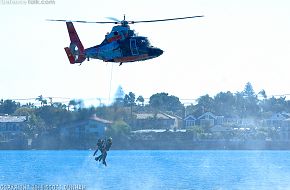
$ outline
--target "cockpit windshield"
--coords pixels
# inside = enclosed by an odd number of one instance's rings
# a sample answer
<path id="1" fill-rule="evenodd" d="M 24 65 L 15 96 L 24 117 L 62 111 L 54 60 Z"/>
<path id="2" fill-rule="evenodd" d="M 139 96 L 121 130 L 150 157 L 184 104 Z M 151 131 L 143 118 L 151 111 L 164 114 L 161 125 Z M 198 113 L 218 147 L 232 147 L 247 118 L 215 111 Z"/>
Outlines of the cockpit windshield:
<path id="1" fill-rule="evenodd" d="M 137 41 L 140 47 L 151 47 L 151 45 L 148 39 L 149 38 L 143 37 L 138 37 Z"/>

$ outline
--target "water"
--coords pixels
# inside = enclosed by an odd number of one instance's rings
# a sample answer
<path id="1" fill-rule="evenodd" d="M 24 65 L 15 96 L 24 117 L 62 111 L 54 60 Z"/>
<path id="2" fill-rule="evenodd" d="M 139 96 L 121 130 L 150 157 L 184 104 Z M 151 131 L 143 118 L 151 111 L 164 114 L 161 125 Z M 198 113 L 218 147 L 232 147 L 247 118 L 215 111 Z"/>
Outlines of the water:
<path id="1" fill-rule="evenodd" d="M 135 189 L 139 190 L 148 189 L 152 190 L 167 189 L 211 189 L 215 190 L 232 189 L 242 190 L 249 189 L 290 189 L 290 151 L 208 151 L 109 151 L 107 159 L 108 166 L 106 167 L 96 162 L 92 155 L 94 151 L 0 151 L 0 190 L 5 185 L 25 185 L 31 190 L 33 185 L 40 187 L 47 185 L 54 185 L 55 189 L 65 189 L 65 185 L 78 185 L 87 190 L 110 189 Z"/>

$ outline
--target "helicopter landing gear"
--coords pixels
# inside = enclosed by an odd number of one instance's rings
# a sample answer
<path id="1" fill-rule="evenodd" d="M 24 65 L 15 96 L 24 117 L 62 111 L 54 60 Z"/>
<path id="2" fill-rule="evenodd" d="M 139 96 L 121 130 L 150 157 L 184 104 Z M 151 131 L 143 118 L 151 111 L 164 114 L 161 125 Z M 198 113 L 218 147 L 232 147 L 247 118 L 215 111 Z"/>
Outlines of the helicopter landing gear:
<path id="1" fill-rule="evenodd" d="M 119 66 L 121 66 L 123 62 L 120 62 Z"/>

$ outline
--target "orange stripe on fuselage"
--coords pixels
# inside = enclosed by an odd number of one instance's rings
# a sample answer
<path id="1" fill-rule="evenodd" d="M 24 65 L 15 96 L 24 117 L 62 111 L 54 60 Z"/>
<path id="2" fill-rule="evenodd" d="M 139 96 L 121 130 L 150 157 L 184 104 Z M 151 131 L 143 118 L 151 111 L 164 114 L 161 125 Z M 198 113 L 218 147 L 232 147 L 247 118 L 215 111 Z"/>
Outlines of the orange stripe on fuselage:
<path id="1" fill-rule="evenodd" d="M 128 62 L 139 61 L 151 58 L 147 55 L 149 54 L 141 54 L 143 55 L 135 56 L 131 56 L 119 58 L 114 59 L 114 62 Z"/>

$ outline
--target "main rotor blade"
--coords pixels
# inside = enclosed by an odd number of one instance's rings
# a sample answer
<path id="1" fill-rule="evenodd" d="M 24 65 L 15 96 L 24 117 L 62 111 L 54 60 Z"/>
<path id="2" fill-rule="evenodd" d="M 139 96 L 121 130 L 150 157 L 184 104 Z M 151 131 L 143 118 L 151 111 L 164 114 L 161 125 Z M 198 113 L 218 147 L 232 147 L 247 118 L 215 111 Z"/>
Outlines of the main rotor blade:
<path id="1" fill-rule="evenodd" d="M 102 22 L 88 21 L 83 21 L 69 20 L 61 20 L 47 19 L 47 21 L 55 21 L 66 22 L 70 22 L 85 23 L 90 23 L 105 24 L 118 24 L 118 22 L 108 22 L 104 21 L 106 22 Z"/>
<path id="2" fill-rule="evenodd" d="M 112 17 L 104 17 L 106 18 L 113 21 L 118 22 L 122 22 L 116 18 Z"/>
<path id="3" fill-rule="evenodd" d="M 204 17 L 202 16 L 193 16 L 189 17 L 182 17 L 176 18 L 164 19 L 150 20 L 136 21 L 128 21 L 128 22 L 133 24 L 136 23 L 141 23 L 156 22 L 168 21 L 175 20 L 187 19 L 191 18 Z"/>
<path id="4" fill-rule="evenodd" d="M 111 17 L 105 17 L 112 20 L 114 20 L 114 22 L 110 21 L 97 22 L 95 21 L 86 21 L 70 20 L 61 20 L 47 19 L 47 21 L 55 21 L 68 22 L 85 23 L 89 23 L 106 24 L 119 24 L 123 21 L 119 21 L 118 19 Z M 203 17 L 202 15 L 200 16 L 183 17 L 175 18 L 165 19 L 149 20 L 133 21 L 128 21 L 127 23 L 131 24 L 138 23 L 143 23 L 156 22 L 169 21 L 176 20 L 187 19 L 192 18 Z"/>

